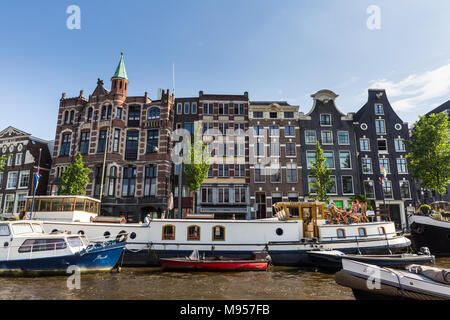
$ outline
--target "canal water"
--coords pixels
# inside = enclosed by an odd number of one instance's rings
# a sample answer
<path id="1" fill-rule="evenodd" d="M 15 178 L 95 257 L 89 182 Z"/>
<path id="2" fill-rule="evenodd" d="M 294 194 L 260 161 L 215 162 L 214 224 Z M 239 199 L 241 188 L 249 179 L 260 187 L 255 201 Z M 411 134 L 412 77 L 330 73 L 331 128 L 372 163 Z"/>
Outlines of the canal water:
<path id="1" fill-rule="evenodd" d="M 158 268 L 123 268 L 121 272 L 86 274 L 81 275 L 80 284 L 80 289 L 68 289 L 67 282 L 68 277 L 61 276 L 28 278 L 20 278 L 0 277 L 0 299 L 28 300 L 55 299 L 82 300 L 98 299 L 121 300 L 226 300 L 348 300 L 354 300 L 351 290 L 336 284 L 334 280 L 334 274 L 318 272 L 314 270 L 278 267 L 274 267 L 266 271 L 252 272 L 220 273 L 206 272 L 196 273 L 163 272 Z M 450 268 L 450 258 L 437 259 L 437 265 L 446 268 Z"/>

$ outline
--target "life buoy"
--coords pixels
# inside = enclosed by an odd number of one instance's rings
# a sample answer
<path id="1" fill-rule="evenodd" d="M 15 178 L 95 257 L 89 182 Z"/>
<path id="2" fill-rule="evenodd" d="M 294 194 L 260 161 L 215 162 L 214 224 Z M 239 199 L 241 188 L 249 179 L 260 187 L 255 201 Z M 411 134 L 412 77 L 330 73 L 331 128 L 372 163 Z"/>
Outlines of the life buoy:
<path id="1" fill-rule="evenodd" d="M 120 233 L 116 236 L 116 240 L 119 242 L 125 242 L 127 240 L 128 236 L 127 232 L 123 230 L 124 231 L 118 232 Z"/>
<path id="2" fill-rule="evenodd" d="M 418 234 L 422 234 L 424 231 L 424 226 L 422 225 L 420 225 L 414 222 L 414 223 L 411 224 L 411 229 L 414 233 Z"/>

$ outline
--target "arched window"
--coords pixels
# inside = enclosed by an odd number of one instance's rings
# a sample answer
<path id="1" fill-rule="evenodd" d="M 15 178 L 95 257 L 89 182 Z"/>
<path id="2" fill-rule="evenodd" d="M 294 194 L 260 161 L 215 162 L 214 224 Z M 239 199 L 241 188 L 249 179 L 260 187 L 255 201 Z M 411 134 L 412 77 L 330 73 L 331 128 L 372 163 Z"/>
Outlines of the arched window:
<path id="1" fill-rule="evenodd" d="M 225 227 L 221 226 L 217 225 L 219 226 L 214 226 L 212 229 L 212 240 L 215 241 L 225 241 Z"/>
<path id="2" fill-rule="evenodd" d="M 91 122 L 92 120 L 93 110 L 91 106 L 88 110 L 87 115 L 87 122 Z"/>
<path id="3" fill-rule="evenodd" d="M 367 232 L 365 228 L 358 228 L 358 233 L 360 237 L 367 237 Z"/>
<path id="4" fill-rule="evenodd" d="M 69 120 L 69 112 L 67 111 L 65 111 L 64 116 L 64 122 L 62 123 L 67 124 Z"/>
<path id="5" fill-rule="evenodd" d="M 343 229 L 337 229 L 337 237 L 341 239 L 345 238 L 346 237 L 345 230 Z"/>
<path id="6" fill-rule="evenodd" d="M 171 225 L 165 225 L 164 227 L 163 225 L 162 236 L 162 240 L 175 240 L 175 226 Z"/>
<path id="7" fill-rule="evenodd" d="M 200 227 L 196 225 L 192 225 L 194 226 L 189 226 L 187 230 L 188 232 L 187 236 L 187 240 L 200 240 Z"/>
<path id="8" fill-rule="evenodd" d="M 101 120 L 105 120 L 106 118 L 106 106 L 103 106 L 101 110 Z"/>
<path id="9" fill-rule="evenodd" d="M 74 116 L 75 112 L 73 109 L 70 113 L 70 123 L 72 124 L 74 121 Z"/>
<path id="10" fill-rule="evenodd" d="M 160 119 L 160 109 L 156 107 L 152 107 L 154 108 L 150 108 L 147 113 L 147 119 L 149 120 Z"/>

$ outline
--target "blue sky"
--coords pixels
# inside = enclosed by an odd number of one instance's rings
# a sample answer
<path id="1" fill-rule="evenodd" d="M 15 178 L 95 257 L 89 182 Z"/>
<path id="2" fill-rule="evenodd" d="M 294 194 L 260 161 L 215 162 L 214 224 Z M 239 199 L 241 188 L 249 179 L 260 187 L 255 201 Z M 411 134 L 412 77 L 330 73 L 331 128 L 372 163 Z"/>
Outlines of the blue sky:
<path id="1" fill-rule="evenodd" d="M 0 32 L 2 43 L 0 54 L 0 94 L 2 98 L 0 124 L 1 129 L 11 125 L 44 139 L 54 139 L 58 106 L 62 91 L 76 97 L 83 88 L 86 96 L 95 89 L 97 78 L 104 79 L 107 89 L 123 50 L 130 84 L 129 95 L 143 95 L 147 90 L 152 98 L 156 98 L 157 88 L 172 88 L 172 63 L 175 63 L 176 85 L 176 96 L 196 96 L 199 90 L 206 92 L 239 94 L 248 91 L 252 100 L 286 100 L 290 103 L 300 105 L 300 111 L 308 112 L 312 105 L 311 94 L 321 89 L 329 89 L 339 94 L 337 105 L 344 112 L 355 112 L 367 101 L 367 87 L 386 88 L 391 102 L 403 120 L 412 123 L 422 114 L 450 99 L 450 0 L 398 0 L 394 1 L 370 0 L 281 0 L 163 0 L 141 1 L 59 0 L 55 1 L 12 1 L 0 11 Z M 81 10 L 81 30 L 69 30 L 66 26 L 67 15 L 66 10 L 69 5 L 78 5 Z M 366 12 L 370 4 L 380 7 L 381 30 L 370 30 L 365 23 L 371 15 Z"/>

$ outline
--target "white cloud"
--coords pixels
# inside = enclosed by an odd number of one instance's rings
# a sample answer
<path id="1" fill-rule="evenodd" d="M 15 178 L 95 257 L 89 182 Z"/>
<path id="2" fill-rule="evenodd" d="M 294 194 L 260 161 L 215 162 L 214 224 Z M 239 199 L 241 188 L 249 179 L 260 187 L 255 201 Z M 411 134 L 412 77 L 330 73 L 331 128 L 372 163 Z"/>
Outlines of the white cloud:
<path id="1" fill-rule="evenodd" d="M 450 63 L 431 71 L 427 71 L 421 74 L 413 74 L 398 82 L 396 82 L 386 79 L 382 79 L 371 81 L 371 88 L 386 89 L 387 96 L 396 99 L 392 104 L 394 109 L 402 111 L 412 110 L 422 107 L 428 107 L 431 105 L 430 100 L 443 97 L 443 100 L 447 101 L 450 94 Z"/>

